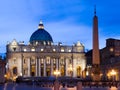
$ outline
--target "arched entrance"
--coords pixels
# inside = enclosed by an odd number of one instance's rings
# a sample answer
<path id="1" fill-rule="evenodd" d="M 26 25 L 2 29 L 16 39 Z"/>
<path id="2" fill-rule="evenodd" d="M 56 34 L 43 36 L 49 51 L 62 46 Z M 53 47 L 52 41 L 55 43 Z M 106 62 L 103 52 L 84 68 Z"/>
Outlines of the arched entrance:
<path id="1" fill-rule="evenodd" d="M 77 68 L 77 77 L 79 77 L 80 79 L 81 75 L 81 67 L 79 65 Z"/>
<path id="2" fill-rule="evenodd" d="M 64 66 L 61 66 L 61 71 L 60 69 L 61 75 L 61 76 L 65 76 L 65 70 Z"/>
<path id="3" fill-rule="evenodd" d="M 35 73 L 36 69 L 35 65 L 31 65 L 31 76 L 35 76 Z"/>
<path id="4" fill-rule="evenodd" d="M 12 80 L 15 81 L 16 80 L 17 72 L 18 74 L 17 67 L 14 67 L 13 70 L 13 75 Z"/>

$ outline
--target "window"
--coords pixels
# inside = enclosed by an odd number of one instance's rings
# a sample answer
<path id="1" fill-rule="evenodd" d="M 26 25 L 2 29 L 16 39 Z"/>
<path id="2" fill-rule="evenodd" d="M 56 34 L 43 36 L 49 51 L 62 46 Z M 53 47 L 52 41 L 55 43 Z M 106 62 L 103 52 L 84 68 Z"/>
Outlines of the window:
<path id="1" fill-rule="evenodd" d="M 41 59 L 41 64 L 43 64 L 43 59 Z"/>
<path id="2" fill-rule="evenodd" d="M 35 51 L 34 47 L 33 49 L 32 47 L 31 51 Z"/>
<path id="3" fill-rule="evenodd" d="M 57 49 L 53 49 L 54 53 L 56 50 Z"/>
<path id="4" fill-rule="evenodd" d="M 49 46 L 50 44 L 49 40 L 48 42 L 47 42 Z"/>
<path id="5" fill-rule="evenodd" d="M 13 74 L 17 74 L 17 67 L 14 67 L 13 70 Z"/>
<path id="6" fill-rule="evenodd" d="M 16 51 L 16 47 L 13 47 L 13 51 Z"/>
<path id="7" fill-rule="evenodd" d="M 26 50 L 28 49 L 24 49 L 24 52 L 28 51 Z"/>
<path id="8" fill-rule="evenodd" d="M 69 52 L 71 52 L 70 48 L 68 51 Z"/>
<path id="9" fill-rule="evenodd" d="M 42 49 L 41 47 L 41 51 L 44 51 L 43 47 Z"/>
<path id="10" fill-rule="evenodd" d="M 25 72 L 23 72 L 25 76 L 26 74 L 27 76 L 27 69 L 22 70 Z"/>
<path id="11" fill-rule="evenodd" d="M 50 58 L 49 60 L 48 58 L 46 63 L 49 64 L 50 64 Z"/>
<path id="12" fill-rule="evenodd" d="M 61 52 L 64 52 L 64 50 L 65 49 L 61 48 Z"/>
<path id="13" fill-rule="evenodd" d="M 16 59 L 14 59 L 13 61 L 14 65 L 16 63 Z"/>
<path id="14" fill-rule="evenodd" d="M 31 64 L 35 64 L 35 60 L 33 58 L 31 61 Z"/>
<path id="15" fill-rule="evenodd" d="M 53 59 L 53 64 L 57 63 L 56 62 L 56 59 Z"/>
<path id="16" fill-rule="evenodd" d="M 38 45 L 38 42 L 36 40 L 36 45 Z"/>
<path id="17" fill-rule="evenodd" d="M 61 59 L 60 62 L 62 64 L 64 64 L 64 59 Z"/>

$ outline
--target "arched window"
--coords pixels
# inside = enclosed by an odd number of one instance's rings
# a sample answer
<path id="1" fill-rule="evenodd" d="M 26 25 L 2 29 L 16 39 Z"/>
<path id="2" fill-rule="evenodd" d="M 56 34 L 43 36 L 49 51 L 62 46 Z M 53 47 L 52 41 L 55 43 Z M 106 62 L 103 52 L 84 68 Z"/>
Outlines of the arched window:
<path id="1" fill-rule="evenodd" d="M 13 70 L 13 74 L 17 74 L 17 67 L 14 67 Z"/>

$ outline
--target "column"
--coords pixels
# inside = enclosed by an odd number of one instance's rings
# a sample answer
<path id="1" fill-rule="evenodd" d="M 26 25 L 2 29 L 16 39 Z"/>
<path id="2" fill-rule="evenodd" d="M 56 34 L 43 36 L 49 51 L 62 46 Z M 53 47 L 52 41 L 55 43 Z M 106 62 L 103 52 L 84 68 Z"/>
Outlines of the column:
<path id="1" fill-rule="evenodd" d="M 51 77 L 53 74 L 53 58 L 50 58 L 51 62 Z"/>
<path id="2" fill-rule="evenodd" d="M 72 65 L 73 71 L 73 77 L 74 77 L 78 76 L 75 74 L 77 74 L 76 67 L 75 68 L 76 64 L 77 63 L 73 63 L 78 60 L 77 59 L 73 59 Z"/>
<path id="3" fill-rule="evenodd" d="M 30 76 L 30 70 L 31 72 L 30 67 L 30 58 L 28 58 L 28 76 Z"/>
<path id="4" fill-rule="evenodd" d="M 43 59 L 44 63 L 44 76 L 46 76 L 46 62 L 45 58 Z"/>
<path id="5" fill-rule="evenodd" d="M 38 60 L 40 59 L 36 58 L 36 76 L 39 76 L 39 61 Z"/>
<path id="6" fill-rule="evenodd" d="M 39 62 L 38 60 L 39 66 L 39 76 L 41 76 L 41 59 L 39 57 Z"/>
<path id="7" fill-rule="evenodd" d="M 68 75 L 68 62 L 69 64 L 68 59 L 65 60 L 66 64 L 65 62 L 66 66 L 65 69 L 66 67 L 66 73 L 65 71 L 67 77 Z"/>
<path id="8" fill-rule="evenodd" d="M 37 58 L 35 56 L 35 70 L 36 68 L 35 73 L 36 75 L 34 76 L 37 76 Z"/>
<path id="9" fill-rule="evenodd" d="M 31 75 L 31 56 L 30 58 L 30 77 Z"/>
<path id="10" fill-rule="evenodd" d="M 58 58 L 58 70 L 61 72 L 60 62 L 60 58 Z M 61 73 L 60 74 L 61 77 Z"/>
<path id="11" fill-rule="evenodd" d="M 59 64 L 58 59 L 56 59 L 56 69 L 58 70 L 59 69 L 58 64 L 58 62 Z"/>
<path id="12" fill-rule="evenodd" d="M 20 73 L 23 77 L 23 54 L 21 54 L 21 68 Z"/>
<path id="13" fill-rule="evenodd" d="M 65 69 L 64 67 L 65 73 L 65 77 L 66 75 L 66 70 L 67 72 L 66 63 L 66 58 L 64 58 L 64 65 Z"/>

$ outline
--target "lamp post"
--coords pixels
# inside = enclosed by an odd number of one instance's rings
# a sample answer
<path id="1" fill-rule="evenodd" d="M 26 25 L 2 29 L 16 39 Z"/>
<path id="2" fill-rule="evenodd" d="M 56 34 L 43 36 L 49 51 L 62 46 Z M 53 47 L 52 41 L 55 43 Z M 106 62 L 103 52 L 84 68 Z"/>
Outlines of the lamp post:
<path id="1" fill-rule="evenodd" d="M 56 69 L 54 72 L 54 74 L 56 78 L 57 80 L 57 78 L 60 74 L 60 71 Z"/>
<path id="2" fill-rule="evenodd" d="M 113 68 L 110 73 L 112 77 L 113 81 L 115 81 L 115 77 L 117 72 L 116 72 Z"/>

